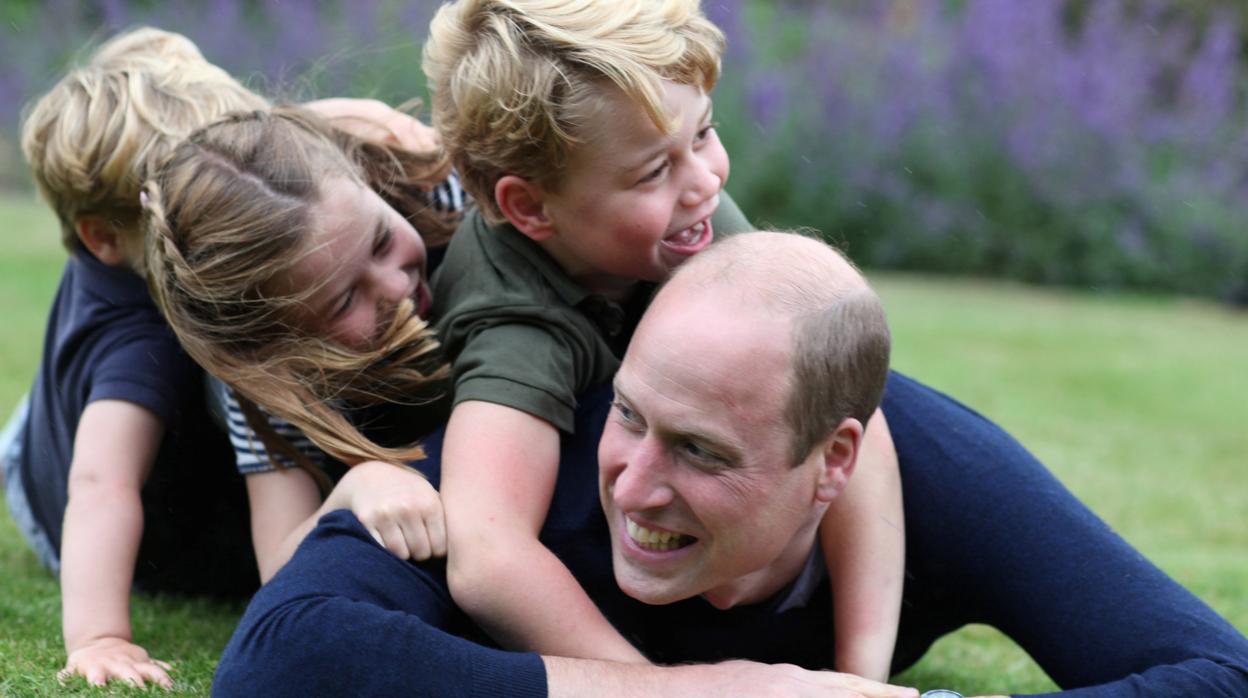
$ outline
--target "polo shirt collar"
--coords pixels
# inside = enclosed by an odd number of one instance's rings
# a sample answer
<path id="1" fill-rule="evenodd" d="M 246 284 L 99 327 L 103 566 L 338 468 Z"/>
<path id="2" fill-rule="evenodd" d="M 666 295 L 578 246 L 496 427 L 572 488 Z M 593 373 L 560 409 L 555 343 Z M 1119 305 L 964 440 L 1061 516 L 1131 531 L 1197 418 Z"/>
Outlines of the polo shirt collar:
<path id="1" fill-rule="evenodd" d="M 564 302 L 571 306 L 576 306 L 590 297 L 595 295 L 570 279 L 564 270 L 560 268 L 553 258 L 534 241 L 509 224 L 503 224 L 498 232 L 500 240 L 532 266 L 555 291 Z M 479 222 L 485 226 L 483 217 Z"/>
<path id="2" fill-rule="evenodd" d="M 503 224 L 497 232 L 499 240 L 533 267 L 563 302 L 582 311 L 596 323 L 608 337 L 615 337 L 628 329 L 629 319 L 624 307 L 619 303 L 610 300 L 605 296 L 588 290 L 573 281 L 545 250 L 510 224 Z M 646 293 L 645 284 L 639 283 L 630 297 Z M 478 217 L 478 225 L 486 225 L 483 217 Z"/>
<path id="3" fill-rule="evenodd" d="M 144 279 L 129 267 L 112 267 L 101 262 L 88 251 L 80 250 L 72 254 L 70 263 L 77 265 L 83 280 L 83 287 L 102 301 L 115 306 L 153 305 L 149 290 Z"/>

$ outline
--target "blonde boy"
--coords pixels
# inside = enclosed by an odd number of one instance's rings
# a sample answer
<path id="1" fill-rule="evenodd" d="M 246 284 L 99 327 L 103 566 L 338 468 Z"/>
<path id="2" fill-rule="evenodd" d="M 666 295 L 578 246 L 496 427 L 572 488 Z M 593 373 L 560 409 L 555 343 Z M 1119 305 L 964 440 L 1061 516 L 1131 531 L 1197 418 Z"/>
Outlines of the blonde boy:
<path id="1" fill-rule="evenodd" d="M 170 686 L 167 668 L 132 641 L 128 602 L 132 583 L 145 588 L 195 592 L 241 593 L 257 584 L 246 536 L 246 507 L 240 480 L 230 472 L 231 450 L 206 413 L 202 373 L 184 354 L 148 296 L 144 279 L 135 271 L 142 266 L 139 191 L 145 175 L 187 132 L 231 110 L 266 108 L 266 102 L 204 59 L 192 42 L 178 35 L 147 28 L 126 33 L 100 46 L 84 66 L 72 70 L 30 108 L 22 128 L 22 147 L 39 189 L 60 219 L 63 243 L 70 252 L 49 318 L 41 364 L 30 396 L 30 413 L 20 437 L 20 452 L 6 467 L 14 476 L 5 480 L 11 512 L 45 564 L 61 576 L 64 641 L 68 658 L 63 674 L 80 674 L 96 685 L 112 678 Z M 197 551 L 194 569 L 181 563 L 189 549 Z M 210 582 L 195 575 L 221 574 Z"/>
<path id="2" fill-rule="evenodd" d="M 70 253 L 50 315 L 42 360 L 15 448 L 5 455 L 6 491 L 12 515 L 44 563 L 61 577 L 66 664 L 63 674 L 80 674 L 95 685 L 114 679 L 171 686 L 168 667 L 133 642 L 128 610 L 131 587 L 197 593 L 248 593 L 259 584 L 248 532 L 247 504 L 229 441 L 207 415 L 203 373 L 185 354 L 152 301 L 139 270 L 144 266 L 139 192 L 145 178 L 186 135 L 230 112 L 268 109 L 270 104 L 212 64 L 182 35 L 142 27 L 108 41 L 31 106 L 23 124 L 22 147 L 40 191 L 60 219 L 63 241 Z M 343 126 L 381 138 L 397 135 L 368 130 L 420 125 L 376 101 L 328 100 L 318 105 L 329 118 L 356 120 Z M 397 133 L 410 148 L 423 133 Z"/>
<path id="3" fill-rule="evenodd" d="M 562 431 L 570 431 L 576 394 L 610 379 L 653 285 L 715 238 L 750 227 L 722 191 L 729 172 L 728 157 L 714 131 L 709 93 L 718 79 L 723 36 L 701 13 L 696 0 L 584 0 L 462 0 L 443 7 L 433 21 L 424 64 L 433 94 L 434 124 L 480 210 L 462 225 L 434 282 L 435 316 L 456 370 L 455 406 L 446 435 L 442 485 L 450 535 L 449 580 L 456 601 L 503 644 L 563 655 L 641 662 L 644 658 L 610 626 L 563 567 L 535 538 L 549 506 Z M 877 678 L 886 677 L 897 623 L 903 550 L 899 483 L 894 462 L 873 463 L 824 520 L 822 538 L 837 592 L 837 668 Z M 627 526 L 634 546 L 658 568 L 692 546 L 712 544 L 693 530 L 670 530 L 643 517 Z M 705 595 L 720 607 L 761 602 L 777 590 L 725 589 Z M 681 443 L 691 468 L 721 468 L 712 444 Z"/>

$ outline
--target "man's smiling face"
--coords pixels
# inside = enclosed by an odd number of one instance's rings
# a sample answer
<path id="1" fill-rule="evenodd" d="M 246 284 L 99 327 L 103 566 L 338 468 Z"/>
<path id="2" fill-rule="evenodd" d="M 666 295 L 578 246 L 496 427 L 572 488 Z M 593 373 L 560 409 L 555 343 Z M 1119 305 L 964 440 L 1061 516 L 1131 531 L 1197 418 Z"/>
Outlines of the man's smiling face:
<path id="1" fill-rule="evenodd" d="M 823 508 L 815 496 L 819 473 L 817 452 L 796 467 L 789 458 L 793 432 L 782 416 L 790 388 L 790 321 L 745 302 L 745 294 L 726 287 L 710 290 L 676 281 L 663 290 L 639 327 L 616 379 L 616 396 L 599 448 L 601 501 L 612 533 L 613 560 L 617 582 L 625 593 L 647 603 L 666 603 L 701 594 L 720 608 L 763 600 L 792 580 L 808 556 Z"/>

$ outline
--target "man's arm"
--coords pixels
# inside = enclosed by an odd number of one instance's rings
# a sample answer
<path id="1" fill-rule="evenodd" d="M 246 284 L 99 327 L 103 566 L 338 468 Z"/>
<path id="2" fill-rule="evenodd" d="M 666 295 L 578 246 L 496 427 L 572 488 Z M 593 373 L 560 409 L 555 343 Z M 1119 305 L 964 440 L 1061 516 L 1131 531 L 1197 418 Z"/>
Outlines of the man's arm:
<path id="1" fill-rule="evenodd" d="M 62 618 L 67 660 L 62 675 L 82 674 L 91 684 L 102 685 L 113 677 L 142 685 L 147 680 L 166 687 L 172 686 L 165 663 L 152 660 L 143 648 L 133 643 L 130 619 L 130 591 L 143 528 L 143 511 L 140 492 L 156 457 L 164 431 L 163 421 L 144 407 L 121 400 L 98 400 L 85 407 L 77 428 L 68 485 L 68 499 L 63 525 L 61 556 Z"/>
<path id="2" fill-rule="evenodd" d="M 542 656 L 547 672 L 549 698 L 575 698 L 581 696 L 671 696 L 721 698 L 725 696 L 830 698 L 916 698 L 918 690 L 880 683 L 850 674 L 827 671 L 812 671 L 790 664 L 772 665 L 740 660 L 711 664 L 665 667 L 618 664 L 601 661 Z"/>
<path id="3" fill-rule="evenodd" d="M 418 565 L 399 560 L 376 543 L 350 512 L 336 511 L 323 518 L 285 567 L 256 594 L 226 648 L 213 681 L 215 696 L 404 695 L 415 693 L 426 696 L 508 695 L 520 698 L 575 695 L 613 696 L 724 695 L 831 696 L 865 695 L 874 698 L 914 698 L 916 691 L 876 684 L 855 677 L 743 662 L 681 667 L 656 667 L 591 660 L 565 659 L 491 649 L 453 633 L 468 630 L 463 615 L 452 604 L 437 564 Z"/>
<path id="4" fill-rule="evenodd" d="M 1074 497 L 1034 457 L 1000 428 L 955 401 L 896 373 L 890 377 L 884 406 L 901 463 L 908 536 L 907 583 L 895 669 L 914 661 L 937 638 L 969 622 L 992 624 L 1015 640 L 1069 696 L 1087 697 L 1248 695 L 1248 640 L 1207 606 L 1144 558 Z"/>

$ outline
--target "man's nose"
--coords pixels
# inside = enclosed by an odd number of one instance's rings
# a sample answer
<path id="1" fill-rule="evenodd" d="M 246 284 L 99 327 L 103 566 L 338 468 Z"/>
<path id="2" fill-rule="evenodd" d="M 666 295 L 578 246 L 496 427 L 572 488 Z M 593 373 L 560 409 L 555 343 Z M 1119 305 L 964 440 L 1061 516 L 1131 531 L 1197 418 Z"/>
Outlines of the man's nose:
<path id="1" fill-rule="evenodd" d="M 665 450 L 656 438 L 647 436 L 636 443 L 633 449 L 629 452 L 625 463 L 613 486 L 613 497 L 617 508 L 623 511 L 643 511 L 663 507 L 672 501 L 673 495 L 668 479 L 669 471 L 667 466 Z"/>

